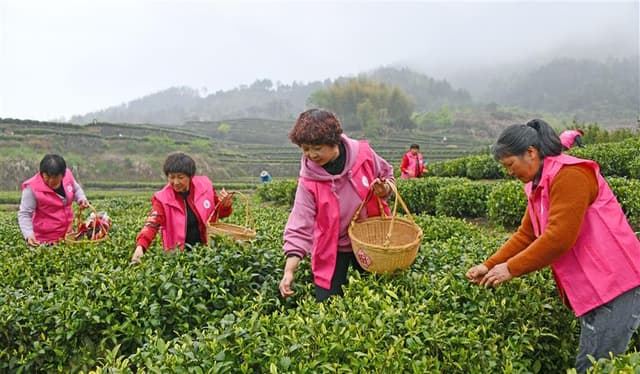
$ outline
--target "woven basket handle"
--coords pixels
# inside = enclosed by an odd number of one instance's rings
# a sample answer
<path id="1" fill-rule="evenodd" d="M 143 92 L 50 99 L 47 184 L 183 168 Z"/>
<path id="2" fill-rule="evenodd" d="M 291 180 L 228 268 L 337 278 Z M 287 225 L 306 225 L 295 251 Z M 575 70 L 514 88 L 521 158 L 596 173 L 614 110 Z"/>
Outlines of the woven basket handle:
<path id="1" fill-rule="evenodd" d="M 415 223 L 413 217 L 410 212 L 404 201 L 401 197 L 399 193 L 395 184 L 393 183 L 389 183 L 390 186 L 395 195 L 394 208 L 391 217 L 391 222 L 389 226 L 389 230 L 386 237 L 384 245 L 386 246 L 389 245 L 392 232 L 393 232 L 393 227 L 395 220 L 396 215 L 397 217 L 397 208 L 399 201 L 406 214 L 411 222 L 411 223 Z"/>
<path id="2" fill-rule="evenodd" d="M 361 203 L 353 216 L 351 221 L 351 225 L 355 224 L 358 218 L 363 207 L 374 197 L 377 199 L 380 215 L 386 217 L 387 215 L 383 208 L 382 199 L 374 194 L 372 185 L 369 189 L 367 194 L 365 198 Z M 387 182 L 391 185 L 394 183 Z"/>
<path id="3" fill-rule="evenodd" d="M 85 207 L 78 205 L 78 206 L 75 217 L 74 218 L 70 224 L 69 228 L 67 229 L 67 233 L 72 232 L 75 225 L 75 227 L 77 227 L 81 224 L 82 220 L 82 212 L 84 211 Z M 88 204 L 87 208 L 89 208 L 94 214 L 94 228 L 95 226 L 95 220 L 97 220 L 97 212 L 95 208 L 89 203 Z M 94 231 L 94 236 L 95 234 L 95 229 Z M 96 238 L 91 238 L 94 239 Z"/>
<path id="4" fill-rule="evenodd" d="M 230 198 L 234 195 L 240 195 L 243 200 L 244 200 L 245 204 L 245 227 L 250 227 L 248 228 L 254 229 L 255 225 L 253 218 L 252 218 L 250 210 L 249 197 L 243 193 L 239 191 L 228 191 Z M 211 218 L 215 216 L 217 221 L 219 210 L 221 206 L 222 200 L 220 200 L 210 215 L 207 220 L 208 225 L 211 220 Z"/>

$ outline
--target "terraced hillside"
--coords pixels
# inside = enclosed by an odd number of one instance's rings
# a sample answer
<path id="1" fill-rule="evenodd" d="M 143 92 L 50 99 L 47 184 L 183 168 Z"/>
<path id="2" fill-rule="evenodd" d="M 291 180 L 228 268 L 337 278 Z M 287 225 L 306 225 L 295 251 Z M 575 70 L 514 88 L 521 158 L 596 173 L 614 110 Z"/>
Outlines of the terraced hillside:
<path id="1" fill-rule="evenodd" d="M 0 190 L 17 190 L 21 182 L 36 172 L 39 161 L 45 153 L 58 153 L 63 155 L 79 180 L 84 184 L 108 183 L 128 185 L 132 183 L 159 185 L 164 183 L 161 166 L 166 154 L 172 151 L 181 150 L 193 154 L 200 172 L 217 181 L 227 181 L 255 183 L 260 170 L 266 169 L 276 178 L 292 177 L 298 174 L 300 153 L 296 146 L 290 143 L 287 136 L 294 122 L 247 118 L 217 122 L 191 122 L 179 127 L 173 128 L 151 125 L 96 123 L 85 125 L 5 119 L 0 119 Z M 416 132 L 391 134 L 386 139 L 373 139 L 371 143 L 379 154 L 395 165 L 399 165 L 402 155 L 411 143 L 419 143 L 427 160 L 431 162 L 460 157 L 475 151 L 490 141 L 458 134 L 452 131 L 443 143 L 441 133 Z M 362 134 L 349 134 L 355 138 L 361 138 Z"/>

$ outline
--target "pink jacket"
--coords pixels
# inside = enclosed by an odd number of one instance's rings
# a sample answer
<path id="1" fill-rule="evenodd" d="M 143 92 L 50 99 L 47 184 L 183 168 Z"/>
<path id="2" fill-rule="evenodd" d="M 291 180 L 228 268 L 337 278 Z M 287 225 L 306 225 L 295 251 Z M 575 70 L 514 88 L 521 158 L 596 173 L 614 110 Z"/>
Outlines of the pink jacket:
<path id="1" fill-rule="evenodd" d="M 54 243 L 60 241 L 64 237 L 71 227 L 74 215 L 72 208 L 72 204 L 74 200 L 74 187 L 75 181 L 71 171 L 67 169 L 62 180 L 62 185 L 65 191 L 66 205 L 62 200 L 44 181 L 40 173 L 36 174 L 21 185 L 22 190 L 29 186 L 33 192 L 36 199 L 37 205 L 33 217 L 33 229 L 36 240 L 42 243 Z"/>
<path id="2" fill-rule="evenodd" d="M 342 135 L 342 141 L 346 148 L 347 158 L 344 171 L 339 175 L 330 175 L 320 166 L 303 157 L 301 161 L 301 171 L 294 206 L 285 229 L 283 249 L 286 255 L 293 254 L 304 257 L 311 252 L 311 262 L 315 285 L 330 289 L 334 270 L 337 252 L 352 252 L 351 242 L 348 236 L 348 227 L 355 212 L 368 193 L 370 184 L 376 178 L 385 178 L 394 182 L 393 167 L 374 152 L 366 142 L 359 142 Z M 380 214 L 376 199 L 372 199 L 359 214 L 361 218 Z M 383 205 L 388 214 L 386 202 Z"/>
<path id="3" fill-rule="evenodd" d="M 544 159 L 544 167 L 538 187 L 532 192 L 532 182 L 524 186 L 528 197 L 528 209 L 536 238 L 544 232 L 548 219 L 550 186 L 556 174 L 565 165 L 585 164 L 593 168 L 597 178 L 599 191 L 595 201 L 591 205 L 586 212 L 580 232 L 574 246 L 550 265 L 552 269 L 559 291 L 567 297 L 575 314 L 581 316 L 589 311 L 610 301 L 625 292 L 640 285 L 640 243 L 628 223 L 619 203 L 608 185 L 600 173 L 598 164 L 589 160 L 585 160 L 562 154 Z"/>
<path id="4" fill-rule="evenodd" d="M 578 136 L 582 134 L 576 130 L 567 130 L 563 132 L 562 132 L 559 137 L 561 142 L 564 147 L 568 149 L 572 147 L 574 144 L 576 136 Z"/>
<path id="5" fill-rule="evenodd" d="M 401 178 L 404 179 L 415 178 L 420 176 L 424 173 L 425 169 L 423 160 L 423 156 L 419 151 L 415 156 L 409 151 L 403 155 L 403 158 L 401 164 Z M 418 176 L 412 174 L 411 175 L 407 172 L 410 170 L 415 172 L 416 168 L 416 164 L 419 169 L 420 173 Z"/>
<path id="6" fill-rule="evenodd" d="M 173 250 L 177 247 L 184 249 L 186 234 L 186 216 L 185 201 L 176 199 L 176 194 L 171 185 L 167 185 L 161 190 L 155 193 L 153 197 L 162 204 L 165 215 L 165 221 L 161 229 L 164 250 Z M 209 178 L 205 176 L 193 176 L 191 180 L 194 196 L 194 212 L 200 222 L 206 222 L 215 207 L 215 202 L 213 186 Z M 209 236 L 205 235 L 202 239 L 206 244 Z"/>

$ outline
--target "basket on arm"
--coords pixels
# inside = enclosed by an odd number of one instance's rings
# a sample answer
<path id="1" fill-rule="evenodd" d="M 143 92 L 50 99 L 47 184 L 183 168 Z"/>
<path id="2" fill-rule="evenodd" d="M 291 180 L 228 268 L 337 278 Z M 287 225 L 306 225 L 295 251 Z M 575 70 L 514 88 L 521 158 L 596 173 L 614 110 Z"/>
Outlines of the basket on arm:
<path id="1" fill-rule="evenodd" d="M 219 213 L 219 209 L 221 205 L 221 202 L 216 206 L 207 221 L 207 230 L 209 236 L 228 236 L 239 241 L 249 240 L 256 237 L 256 232 L 254 229 L 255 225 L 251 216 L 249 204 L 249 198 L 243 193 L 236 191 L 230 191 L 229 195 L 240 195 L 243 199 L 245 203 L 245 224 L 244 226 L 228 223 L 217 222 L 217 216 Z M 216 222 L 212 223 L 210 221 L 212 217 L 216 217 Z"/>
<path id="2" fill-rule="evenodd" d="M 83 212 L 86 208 L 79 206 L 77 212 L 65 236 L 65 242 L 69 244 L 93 243 L 102 241 L 106 239 L 111 225 L 111 218 L 104 212 L 98 212 L 90 203 L 88 206 L 91 212 L 86 219 L 83 219 Z"/>
<path id="3" fill-rule="evenodd" d="M 422 229 L 416 224 L 406 205 L 399 194 L 395 185 L 390 183 L 391 188 L 396 196 L 391 217 L 385 214 L 380 201 L 377 197 L 381 215 L 367 218 L 357 222 L 361 209 L 374 196 L 372 188 L 353 216 L 348 232 L 356 259 L 365 270 L 372 273 L 387 273 L 406 269 L 413 264 L 423 237 Z M 398 217 L 396 214 L 399 201 L 409 218 Z"/>

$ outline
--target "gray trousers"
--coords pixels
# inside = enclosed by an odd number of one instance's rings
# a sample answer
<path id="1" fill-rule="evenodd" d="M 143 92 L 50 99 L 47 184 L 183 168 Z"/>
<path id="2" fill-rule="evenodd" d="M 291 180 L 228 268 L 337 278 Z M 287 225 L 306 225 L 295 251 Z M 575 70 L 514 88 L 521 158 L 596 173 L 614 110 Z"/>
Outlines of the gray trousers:
<path id="1" fill-rule="evenodd" d="M 607 303 L 579 317 L 581 327 L 580 340 L 576 362 L 577 373 L 585 373 L 592 365 L 587 355 L 593 356 L 596 360 L 600 358 L 609 358 L 609 351 L 615 355 L 624 353 L 627 349 L 632 336 L 640 324 L 640 286 L 624 293 Z"/>

